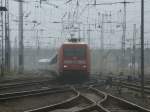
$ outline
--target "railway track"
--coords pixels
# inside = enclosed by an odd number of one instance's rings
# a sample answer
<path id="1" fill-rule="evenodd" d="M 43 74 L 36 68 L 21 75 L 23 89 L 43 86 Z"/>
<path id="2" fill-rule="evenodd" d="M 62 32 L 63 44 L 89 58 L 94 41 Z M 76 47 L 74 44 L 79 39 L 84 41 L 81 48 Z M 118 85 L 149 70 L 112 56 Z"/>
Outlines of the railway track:
<path id="1" fill-rule="evenodd" d="M 107 112 L 107 110 L 100 105 L 99 105 L 102 100 L 103 102 L 104 98 L 105 100 L 106 94 L 102 92 L 99 92 L 99 91 L 95 89 L 90 86 L 90 87 L 79 88 L 78 90 L 80 93 L 82 95 L 89 100 L 93 102 L 93 105 L 90 107 L 85 108 L 79 111 L 76 112 Z"/>
<path id="2" fill-rule="evenodd" d="M 56 81 L 55 79 L 49 79 L 45 80 L 37 81 L 26 82 L 13 84 L 1 85 L 0 86 L 0 94 L 10 93 L 14 92 L 27 91 L 35 89 L 40 89 L 50 87 L 57 86 Z"/>
<path id="3" fill-rule="evenodd" d="M 0 85 L 14 85 L 20 83 L 24 83 L 37 82 L 47 80 L 52 78 L 54 77 L 23 77 L 25 78 L 21 77 L 23 78 L 17 78 L 11 79 L 7 78 L 3 79 L 0 80 Z M 32 75 L 33 75 L 33 74 L 32 73 Z"/>
<path id="4" fill-rule="evenodd" d="M 141 92 L 141 86 L 139 85 L 134 85 L 136 84 L 122 82 L 120 85 L 122 87 L 124 87 L 138 92 Z M 150 94 L 150 87 L 144 87 L 144 91 L 146 94 Z"/>
<path id="5" fill-rule="evenodd" d="M 147 82 L 145 83 L 150 85 L 150 81 L 145 81 Z"/>
<path id="6" fill-rule="evenodd" d="M 102 92 L 102 94 L 105 94 L 105 98 L 99 102 L 99 106 L 100 105 L 104 108 L 106 109 L 103 111 L 108 112 L 150 112 L 150 110 L 148 110 L 135 104 L 122 99 L 118 97 L 116 97 L 110 94 L 104 93 Z M 99 93 L 101 93 L 101 90 L 100 92 L 99 90 L 95 88 L 96 92 L 97 91 L 99 91 Z"/>
<path id="7" fill-rule="evenodd" d="M 49 104 L 51 104 L 51 105 L 65 100 L 71 98 L 78 95 L 78 94 L 69 87 L 61 87 L 59 88 L 53 88 L 49 89 L 37 90 L 25 92 L 15 93 L 5 94 L 0 96 L 0 112 L 5 112 L 6 109 L 7 111 L 8 112 L 13 112 L 11 111 L 20 112 L 27 110 L 36 108 L 46 106 Z"/>
<path id="8" fill-rule="evenodd" d="M 32 79 L 32 81 L 25 80 L 21 81 L 23 80 L 18 81 L 20 80 L 14 81 L 15 82 L 10 81 L 10 83 L 2 83 L 1 82 L 0 87 L 6 88 L 9 87 L 7 88 L 11 87 L 18 86 L 22 84 L 26 85 L 25 84 L 27 85 L 32 83 L 32 84 L 46 81 L 49 81 L 51 79 L 47 79 L 37 80 Z M 33 80 L 34 80 L 34 81 L 33 82 Z"/>
<path id="9" fill-rule="evenodd" d="M 27 112 L 75 112 L 80 111 L 88 107 L 88 108 L 91 107 L 91 106 L 93 102 L 92 102 L 84 97 L 85 96 L 79 95 L 63 102 L 57 104 L 42 108 L 39 108 L 34 110 L 24 111 Z"/>
<path id="10" fill-rule="evenodd" d="M 84 88 L 86 87 L 82 88 L 82 91 L 81 88 L 78 90 L 74 89 L 78 94 L 79 95 L 63 102 L 53 105 L 46 107 L 36 109 L 27 111 L 25 112 L 44 112 L 42 111 L 47 112 L 93 112 L 95 111 L 100 112 L 102 111 L 102 107 L 96 104 L 95 99 L 98 103 L 98 101 L 99 100 L 103 99 L 104 96 L 103 95 L 98 93 L 94 90 L 90 88 Z M 91 96 L 89 99 L 88 96 Z M 100 98 L 97 100 L 96 99 L 96 98 Z M 94 97 L 94 98 L 92 97 L 93 95 Z M 84 89 L 86 90 L 83 90 Z"/>
<path id="11" fill-rule="evenodd" d="M 108 95 L 107 98 L 108 99 L 105 99 L 102 103 L 101 101 L 101 105 L 109 111 L 112 112 L 149 112 L 149 110 L 147 110 L 141 107 L 129 102 L 114 96 L 110 95 Z"/>
<path id="12" fill-rule="evenodd" d="M 35 109 L 26 111 L 24 112 L 150 112 L 150 111 L 143 108 L 134 104 L 124 100 L 116 97 L 109 94 L 107 94 L 96 89 L 91 87 L 82 87 L 84 88 L 80 88 L 72 89 L 78 93 L 78 95 L 68 100 L 66 100 L 57 104 L 52 105 L 45 107 Z"/>
<path id="13" fill-rule="evenodd" d="M 22 81 L 18 83 L 15 82 L 14 84 L 1 84 L 0 87 L 0 94 L 10 93 L 23 91 L 27 91 L 35 89 L 39 89 L 52 87 L 56 87 L 61 85 L 61 83 L 59 83 L 57 79 L 53 78 L 51 79 L 44 79 L 36 81 L 32 81 L 26 82 L 28 81 Z M 85 84 L 87 85 L 91 85 L 92 82 L 92 84 L 95 83 L 95 79 L 94 81 L 89 81 Z"/>
<path id="14" fill-rule="evenodd" d="M 16 82 L 15 80 L 13 84 L 12 82 L 14 81 L 11 81 L 11 83 L 4 84 L 0 84 L 0 94 L 10 93 L 14 92 L 27 91 L 35 89 L 39 89 L 52 87 L 56 87 L 61 85 L 61 84 L 56 78 L 52 78 L 50 79 L 43 79 L 39 80 L 39 79 L 33 81 L 21 80 L 18 79 Z M 97 81 L 96 79 L 92 79 L 92 80 L 85 82 L 86 84 L 84 85 L 90 85 L 98 82 L 95 81 Z M 63 86 L 65 84 L 64 82 Z"/>
<path id="15" fill-rule="evenodd" d="M 70 87 L 59 87 L 57 88 L 51 88 L 39 89 L 28 91 L 15 92 L 11 93 L 0 94 L 0 102 L 12 99 L 14 99 L 26 97 L 38 95 L 37 96 L 39 95 L 50 94 L 58 92 L 63 92 L 68 91 L 68 88 Z"/>
<path id="16" fill-rule="evenodd" d="M 52 88 L 47 87 L 42 89 L 30 90 L 27 91 L 13 92 L 8 93 L 0 94 L 0 108 L 4 109 L 5 110 L 8 106 L 11 109 L 15 107 L 15 112 L 22 112 L 20 111 L 29 112 L 150 112 L 150 111 L 146 109 L 129 102 L 119 98 L 103 92 L 97 89 L 90 85 L 94 83 L 92 81 L 92 83 L 84 85 L 80 85 L 64 86 Z M 14 88 L 27 87 L 27 88 L 32 85 L 43 85 L 43 82 L 46 86 L 49 82 L 48 80 L 46 81 L 41 82 L 25 83 L 24 85 L 20 84 L 14 85 L 10 85 L 7 87 L 2 88 L 5 89 L 10 89 L 12 86 L 13 90 Z M 30 102 L 30 100 L 33 105 L 28 105 L 27 102 Z M 137 84 L 133 89 L 138 88 Z M 43 101 L 44 98 L 47 101 Z M 127 84 L 126 86 L 131 86 Z M 37 104 L 37 101 L 41 101 L 39 102 Z M 19 102 L 19 105 L 16 103 Z M 13 106 L 12 108 L 10 107 Z M 4 112 L 6 111 L 1 111 Z"/>
<path id="17" fill-rule="evenodd" d="M 97 103 L 103 99 L 104 99 L 105 95 L 106 94 L 103 94 L 90 87 L 82 87 L 84 88 L 80 88 L 77 90 L 81 93 L 80 94 L 84 96 L 88 99 L 95 103 Z"/>

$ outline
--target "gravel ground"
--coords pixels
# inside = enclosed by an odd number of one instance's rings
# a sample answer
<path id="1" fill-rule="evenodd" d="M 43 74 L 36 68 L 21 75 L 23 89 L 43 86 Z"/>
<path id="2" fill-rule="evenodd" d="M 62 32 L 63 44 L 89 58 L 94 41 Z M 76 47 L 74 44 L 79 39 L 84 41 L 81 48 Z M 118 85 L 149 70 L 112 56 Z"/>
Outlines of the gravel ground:
<path id="1" fill-rule="evenodd" d="M 143 99 L 141 98 L 139 93 L 134 91 L 129 90 L 125 88 L 122 88 L 121 93 L 120 95 L 119 92 L 116 86 L 111 86 L 113 87 L 108 86 L 104 86 L 100 87 L 101 86 L 95 88 L 97 88 L 98 89 L 105 92 L 110 93 L 116 96 L 124 99 L 134 103 L 141 106 L 146 108 L 149 109 L 150 109 L 150 99 L 146 98 L 143 102 Z"/>
<path id="2" fill-rule="evenodd" d="M 0 112 L 23 112 L 23 111 L 37 108 L 50 105 L 58 103 L 74 96 L 76 95 L 72 92 L 65 92 L 63 93 L 57 93 L 44 95 L 36 96 L 32 96 L 28 97 L 20 98 L 13 100 L 9 100 L 4 102 L 0 102 Z"/>

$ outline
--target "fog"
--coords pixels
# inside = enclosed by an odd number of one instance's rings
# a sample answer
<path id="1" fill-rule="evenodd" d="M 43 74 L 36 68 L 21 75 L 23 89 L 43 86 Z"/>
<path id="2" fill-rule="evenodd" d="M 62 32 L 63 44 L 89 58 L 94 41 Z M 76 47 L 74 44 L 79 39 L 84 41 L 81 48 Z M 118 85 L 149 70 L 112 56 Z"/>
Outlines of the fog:
<path id="1" fill-rule="evenodd" d="M 90 31 L 90 38 L 91 42 L 90 43 L 91 47 L 100 47 L 100 43 L 101 31 L 97 28 L 98 24 L 101 24 L 101 19 L 102 14 L 105 14 L 104 21 L 105 19 L 104 30 L 104 40 L 105 48 L 111 42 L 113 48 L 121 48 L 122 29 L 123 15 L 123 4 L 105 5 L 89 6 L 88 8 L 87 4 L 94 4 L 94 0 L 79 0 L 79 7 L 77 7 L 77 1 L 73 0 L 67 4 L 65 0 L 52 0 L 42 1 L 40 5 L 40 0 L 33 1 L 29 1 L 27 0 L 23 2 L 24 8 L 24 43 L 30 43 L 34 47 L 38 37 L 41 46 L 48 46 L 45 44 L 49 44 L 48 47 L 54 47 L 54 40 L 56 43 L 56 47 L 60 45 L 64 41 L 68 38 L 70 38 L 70 33 L 74 33 L 75 37 L 79 37 L 78 31 L 74 32 L 70 30 L 66 30 L 62 27 L 71 25 L 70 21 L 74 21 L 75 26 L 77 22 L 81 22 L 80 29 L 80 35 L 87 43 L 89 35 L 87 31 L 89 27 L 88 24 L 91 24 L 90 28 L 93 31 Z M 127 13 L 126 18 L 127 24 L 126 35 L 126 39 L 131 39 L 133 36 L 133 25 L 136 24 L 137 30 L 136 42 L 139 43 L 140 33 L 140 0 L 130 0 L 131 3 L 127 4 L 126 11 Z M 18 40 L 18 3 L 15 1 L 10 1 L 10 30 L 12 45 L 14 44 L 15 38 Z M 149 37 L 149 29 L 150 8 L 149 10 L 150 0 L 145 0 L 145 37 L 145 41 L 149 41 L 148 37 Z M 96 4 L 103 3 L 111 3 L 120 2 L 120 0 L 96 0 Z M 75 11 L 77 15 L 72 15 Z M 100 13 L 100 18 L 98 17 L 98 13 Z M 110 21 L 113 23 L 106 23 Z M 111 17 L 107 16 L 111 14 Z M 128 41 L 126 46 L 128 47 Z M 56 9 L 55 5 L 58 6 Z M 95 24 L 94 27 L 92 24 Z M 63 24 L 62 22 L 63 17 Z M 53 37 L 55 38 L 48 38 Z"/>

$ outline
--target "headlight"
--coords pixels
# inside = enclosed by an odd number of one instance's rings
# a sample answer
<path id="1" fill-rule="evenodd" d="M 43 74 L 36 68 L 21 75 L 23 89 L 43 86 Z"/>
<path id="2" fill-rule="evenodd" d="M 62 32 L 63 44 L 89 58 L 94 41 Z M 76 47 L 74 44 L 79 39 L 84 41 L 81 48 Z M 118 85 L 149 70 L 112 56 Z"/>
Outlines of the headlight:
<path id="1" fill-rule="evenodd" d="M 69 66 L 65 65 L 64 64 L 64 68 L 67 68 Z"/>

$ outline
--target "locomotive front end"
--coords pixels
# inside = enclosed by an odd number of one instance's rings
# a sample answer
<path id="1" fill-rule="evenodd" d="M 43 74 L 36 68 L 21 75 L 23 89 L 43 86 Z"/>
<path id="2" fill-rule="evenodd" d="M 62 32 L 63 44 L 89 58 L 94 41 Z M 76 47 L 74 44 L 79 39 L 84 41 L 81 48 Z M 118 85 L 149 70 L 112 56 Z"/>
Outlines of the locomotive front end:
<path id="1" fill-rule="evenodd" d="M 65 44 L 64 46 L 63 44 L 62 51 L 62 65 L 61 63 L 62 67 L 61 66 L 62 70 L 61 73 L 63 76 L 72 77 L 81 77 L 88 78 L 89 76 L 90 63 L 89 52 L 88 46 L 85 44 Z"/>

